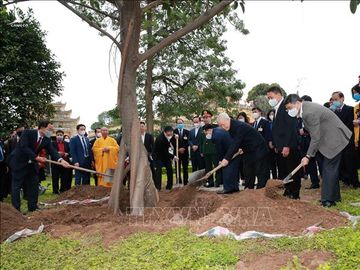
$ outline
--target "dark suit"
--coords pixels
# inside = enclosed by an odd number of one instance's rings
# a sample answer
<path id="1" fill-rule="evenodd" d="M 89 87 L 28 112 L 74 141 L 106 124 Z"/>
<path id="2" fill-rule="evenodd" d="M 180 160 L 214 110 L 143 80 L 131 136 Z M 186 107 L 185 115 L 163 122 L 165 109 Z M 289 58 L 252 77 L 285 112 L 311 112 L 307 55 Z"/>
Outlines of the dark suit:
<path id="1" fill-rule="evenodd" d="M 220 172 L 220 178 L 223 185 L 225 191 L 239 191 L 239 180 L 240 176 L 239 175 L 240 157 L 238 156 L 230 162 L 228 166 L 224 167 Z M 232 138 L 228 132 L 221 128 L 214 128 L 212 135 L 212 142 L 216 145 L 218 157 L 218 161 L 221 161 L 224 157 L 233 142 Z"/>
<path id="2" fill-rule="evenodd" d="M 269 178 L 268 153 L 266 142 L 259 132 L 247 124 L 239 121 L 234 120 L 230 120 L 230 128 L 229 133 L 234 141 L 230 146 L 224 157 L 226 160 L 230 161 L 233 155 L 241 148 L 244 152 L 243 157 L 245 180 L 246 182 L 245 187 L 250 188 L 254 188 L 255 178 L 256 176 L 258 179 L 258 183 L 257 188 L 261 188 L 265 187 L 266 183 Z"/>
<path id="3" fill-rule="evenodd" d="M 298 121 L 298 125 L 297 127 L 299 131 L 300 132 L 300 129 L 303 129 L 304 133 L 305 134 L 301 135 L 300 134 L 299 132 L 299 141 L 300 151 L 302 157 L 306 156 L 310 144 L 311 138 L 309 133 L 303 126 L 303 122 L 301 118 L 298 118 L 297 121 Z M 307 165 L 305 169 L 301 169 L 301 174 L 303 177 L 305 173 L 309 175 L 311 180 L 312 186 L 319 186 L 320 183 L 318 175 L 318 171 L 316 161 L 316 157 L 309 159 L 309 164 Z"/>
<path id="4" fill-rule="evenodd" d="M 79 166 L 85 168 L 90 169 L 91 167 L 91 163 L 93 159 L 92 152 L 89 140 L 86 136 L 81 138 L 78 134 L 77 136 L 72 137 L 70 141 L 70 151 L 72 159 L 73 164 L 78 163 L 79 163 Z M 90 183 L 90 173 L 77 170 L 75 172 L 75 184 L 78 185 L 89 185 Z M 83 146 L 83 142 L 81 142 L 80 138 L 86 142 Z"/>
<path id="5" fill-rule="evenodd" d="M 95 186 L 99 185 L 98 184 L 98 176 L 95 172 L 93 175 L 93 177 L 95 182 Z M 91 150 L 93 146 L 97 138 L 98 137 L 95 137 L 90 140 L 89 141 L 91 148 Z M 93 160 L 94 162 L 96 161 L 94 160 Z"/>
<path id="6" fill-rule="evenodd" d="M 4 145 L 2 141 L 0 141 L 0 201 L 4 201 L 2 200 L 7 197 L 8 192 L 7 185 L 7 173 L 6 156 L 5 149 Z"/>
<path id="7" fill-rule="evenodd" d="M 146 150 L 148 153 L 148 158 L 150 166 L 151 169 L 154 182 L 155 184 L 155 166 L 154 161 L 152 157 L 152 153 L 154 148 L 154 140 L 153 136 L 149 133 L 145 133 L 144 138 L 144 143 L 143 141 Z"/>
<path id="8" fill-rule="evenodd" d="M 296 167 L 300 164 L 301 160 L 300 153 L 298 149 L 297 120 L 289 116 L 284 104 L 283 100 L 276 113 L 273 124 L 272 132 L 274 145 L 278 153 L 279 178 L 284 178 Z M 298 198 L 299 196 L 301 185 L 301 175 L 299 171 L 293 178 L 293 182 L 286 184 L 284 196 L 290 196 L 294 198 Z M 290 153 L 287 157 L 283 157 L 281 153 L 284 147 L 290 147 Z"/>
<path id="9" fill-rule="evenodd" d="M 267 143 L 270 141 L 271 141 L 271 134 L 270 125 L 269 121 L 263 118 L 261 118 L 259 122 L 257 121 L 256 120 L 253 124 L 253 127 L 261 134 Z"/>
<path id="10" fill-rule="evenodd" d="M 174 131 L 174 135 L 175 134 L 179 135 L 179 149 L 184 147 L 185 151 L 186 152 L 182 153 L 179 152 L 179 180 L 178 178 L 180 185 L 182 182 L 181 169 L 182 167 L 183 175 L 184 185 L 187 185 L 188 181 L 188 175 L 189 155 L 189 130 L 183 129 L 181 132 L 177 127 Z M 177 170 L 176 168 L 175 171 Z"/>
<path id="11" fill-rule="evenodd" d="M 200 170 L 204 168 L 204 161 L 202 156 L 201 158 L 200 149 L 200 140 L 202 132 L 202 128 L 200 127 L 199 127 L 196 134 L 196 129 L 194 128 L 190 130 L 189 135 L 190 155 L 191 156 L 192 170 L 195 171 Z M 195 151 L 193 151 L 192 146 L 195 146 L 193 145 L 198 146 L 198 149 Z"/>
<path id="12" fill-rule="evenodd" d="M 32 130 L 25 130 L 22 134 L 19 142 L 15 149 L 11 154 L 9 161 L 9 164 L 12 170 L 12 204 L 16 209 L 20 210 L 20 190 L 24 182 L 27 188 L 28 208 L 29 211 L 33 211 L 37 209 L 38 193 L 38 175 L 39 167 L 35 159 L 41 150 L 44 148 L 53 160 L 59 160 L 61 157 L 53 147 L 50 138 L 43 137 L 40 144 L 38 146 L 38 129 Z"/>
<path id="13" fill-rule="evenodd" d="M 53 193 L 57 194 L 60 192 L 58 191 L 63 192 L 70 189 L 71 188 L 72 174 L 72 169 L 63 167 L 52 163 L 51 167 L 52 179 L 52 183 Z M 65 153 L 70 154 L 70 143 L 66 142 L 63 141 L 64 149 Z M 55 150 L 59 152 L 58 142 L 57 141 L 53 141 L 52 143 Z M 69 156 L 65 157 L 63 157 L 68 163 L 69 161 Z M 60 180 L 60 191 L 59 188 L 59 178 Z"/>
<path id="14" fill-rule="evenodd" d="M 352 137 L 349 142 L 349 143 L 343 151 L 340 168 L 340 179 L 342 179 L 345 184 L 354 186 L 355 187 L 359 187 L 360 185 L 358 178 L 357 165 L 357 161 L 355 145 L 354 140 L 354 126 L 353 122 L 354 118 L 354 108 L 347 105 L 343 105 L 343 107 L 335 111 L 335 113 L 347 127 L 352 133 Z"/>
<path id="15" fill-rule="evenodd" d="M 163 132 L 155 140 L 154 150 L 152 155 L 155 162 L 155 185 L 158 190 L 161 190 L 162 180 L 162 167 L 165 167 L 167 172 L 167 182 L 166 189 L 172 189 L 173 183 L 173 178 L 172 159 L 174 158 L 175 144 L 175 140 L 173 136 L 169 143 Z M 169 150 L 173 152 L 171 154 Z"/>

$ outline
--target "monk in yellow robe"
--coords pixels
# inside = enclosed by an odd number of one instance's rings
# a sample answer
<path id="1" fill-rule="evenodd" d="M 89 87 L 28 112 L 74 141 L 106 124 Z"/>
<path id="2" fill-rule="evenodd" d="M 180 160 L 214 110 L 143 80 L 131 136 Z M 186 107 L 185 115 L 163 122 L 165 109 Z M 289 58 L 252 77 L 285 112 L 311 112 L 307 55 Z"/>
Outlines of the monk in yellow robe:
<path id="1" fill-rule="evenodd" d="M 115 169 L 117 164 L 118 158 L 119 147 L 115 139 L 108 136 L 109 133 L 107 128 L 103 127 L 101 130 L 101 137 L 96 140 L 92 148 L 93 154 L 95 161 L 95 167 L 98 172 L 105 173 L 107 169 Z M 104 176 L 98 175 L 98 186 L 110 187 L 112 186 L 112 182 L 104 182 Z"/>

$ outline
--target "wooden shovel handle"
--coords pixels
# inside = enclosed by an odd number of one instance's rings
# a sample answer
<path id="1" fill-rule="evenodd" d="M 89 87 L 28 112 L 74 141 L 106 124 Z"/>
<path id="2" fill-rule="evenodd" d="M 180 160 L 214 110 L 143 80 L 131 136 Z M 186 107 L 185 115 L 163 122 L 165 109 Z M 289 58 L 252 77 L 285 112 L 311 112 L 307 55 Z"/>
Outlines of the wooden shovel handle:
<path id="1" fill-rule="evenodd" d="M 209 177 L 223 167 L 220 163 L 219 165 L 212 170 L 207 173 L 206 173 L 205 177 L 206 177 L 205 179 L 209 178 Z M 232 160 L 243 153 L 242 149 L 238 149 L 240 150 L 234 154 L 231 160 Z"/>
<path id="2" fill-rule="evenodd" d="M 112 177 L 112 175 L 108 175 L 103 173 L 81 167 L 74 166 L 69 164 L 69 168 L 71 168 L 77 170 L 83 171 L 91 173 L 100 174 L 98 175 L 108 176 Z M 45 161 L 49 163 L 58 165 L 62 166 L 62 163 L 60 162 L 55 161 L 47 159 Z"/>
<path id="3" fill-rule="evenodd" d="M 295 174 L 303 167 L 302 163 L 300 163 L 290 174 L 293 176 Z"/>

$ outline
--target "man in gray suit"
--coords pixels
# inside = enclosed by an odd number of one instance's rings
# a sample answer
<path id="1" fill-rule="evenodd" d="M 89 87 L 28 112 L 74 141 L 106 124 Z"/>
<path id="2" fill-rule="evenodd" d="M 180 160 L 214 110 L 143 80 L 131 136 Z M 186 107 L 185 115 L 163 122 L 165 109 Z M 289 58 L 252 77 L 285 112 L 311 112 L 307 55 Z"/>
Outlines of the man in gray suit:
<path id="1" fill-rule="evenodd" d="M 347 146 L 352 135 L 352 133 L 332 111 L 318 104 L 304 101 L 297 94 L 290 94 L 285 100 L 285 105 L 289 115 L 292 117 L 300 117 L 303 121 L 305 129 L 309 131 L 311 139 L 310 145 L 306 156 L 302 159 L 302 163 L 304 166 L 308 165 L 310 158 L 314 157 L 318 151 L 322 154 L 323 163 L 322 176 L 323 179 L 321 195 L 321 202 L 324 207 L 331 207 L 341 200 L 339 181 L 339 173 L 342 154 L 343 149 Z"/>

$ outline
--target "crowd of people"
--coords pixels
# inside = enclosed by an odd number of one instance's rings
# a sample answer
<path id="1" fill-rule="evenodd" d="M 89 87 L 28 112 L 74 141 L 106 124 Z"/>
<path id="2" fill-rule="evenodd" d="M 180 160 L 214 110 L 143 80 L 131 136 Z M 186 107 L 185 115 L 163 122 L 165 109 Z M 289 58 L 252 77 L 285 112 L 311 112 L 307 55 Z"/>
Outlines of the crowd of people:
<path id="1" fill-rule="evenodd" d="M 176 179 L 179 184 L 188 185 L 190 160 L 193 171 L 204 169 L 208 172 L 221 163 L 222 169 L 216 172 L 215 176 L 210 176 L 203 186 L 207 188 L 224 186 L 219 195 L 239 192 L 241 183 L 245 189 L 264 188 L 269 178 L 283 179 L 301 163 L 303 167 L 293 177 L 290 183 L 285 184 L 284 195 L 290 199 L 300 199 L 301 179 L 311 179 L 310 189 L 320 189 L 320 178 L 322 179 L 321 190 L 321 202 L 324 207 L 331 207 L 341 200 L 339 179 L 346 185 L 356 188 L 360 187 L 358 172 L 360 165 L 360 75 L 359 82 L 351 90 L 351 96 L 358 104 L 354 107 L 345 104 L 345 95 L 339 91 L 334 92 L 329 101 L 323 105 L 313 103 L 311 97 L 292 94 L 284 97 L 280 88 L 276 86 L 268 88 L 266 96 L 272 109 L 267 112 L 257 107 L 252 108 L 252 123 L 246 112 L 240 112 L 235 119 L 226 113 L 221 113 L 215 117 L 210 110 L 203 110 L 201 115 L 193 117 L 191 130 L 186 129 L 182 118 L 176 119 L 176 129 L 169 125 L 164 127 L 156 139 L 147 131 L 145 122 L 139 122 L 141 138 L 146 150 L 155 186 L 158 190 L 162 189 L 162 171 L 165 167 L 167 177 L 166 190 L 172 190 L 174 182 L 174 162 Z M 20 210 L 20 191 L 23 190 L 28 202 L 29 212 L 37 209 L 39 179 L 43 180 L 45 176 L 44 171 L 48 156 L 59 164 L 51 164 L 51 172 L 53 193 L 60 193 L 72 188 L 73 170 L 68 164 L 105 173 L 110 169 L 115 169 L 117 165 L 121 137 L 116 140 L 110 136 L 106 127 L 95 129 L 95 137 L 91 140 L 87 137 L 85 125 L 80 124 L 76 127 L 77 135 L 71 138 L 61 130 L 56 131 L 56 137 L 52 140 L 53 125 L 48 121 L 40 121 L 37 129 L 25 129 L 19 126 L 8 141 L 0 142 L 0 200 L 11 194 L 12 204 L 16 209 Z M 75 185 L 90 185 L 90 172 L 75 170 Z M 100 175 L 94 174 L 95 184 L 111 188 L 112 183 Z M 125 162 L 131 162 L 131 156 Z"/>

